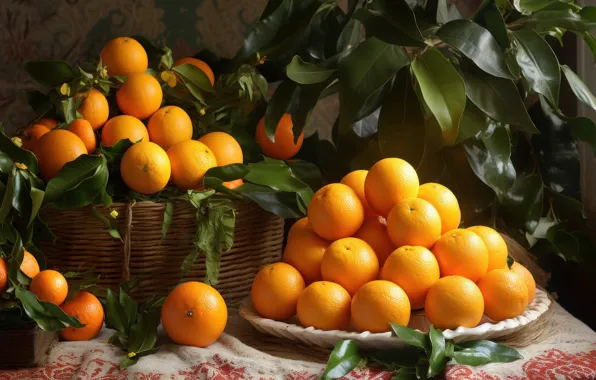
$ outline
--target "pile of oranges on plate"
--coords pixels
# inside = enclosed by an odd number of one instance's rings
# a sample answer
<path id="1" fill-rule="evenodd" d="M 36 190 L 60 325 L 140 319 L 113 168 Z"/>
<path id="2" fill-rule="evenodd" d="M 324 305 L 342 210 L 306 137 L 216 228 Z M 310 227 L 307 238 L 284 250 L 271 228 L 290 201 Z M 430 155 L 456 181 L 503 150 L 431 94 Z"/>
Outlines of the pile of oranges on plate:
<path id="1" fill-rule="evenodd" d="M 477 326 L 484 315 L 496 322 L 517 316 L 523 313 L 535 296 L 536 286 L 531 273 L 517 262 L 509 268 L 507 245 L 499 233 L 485 225 L 460 228 L 461 214 L 458 201 L 449 189 L 437 183 L 420 184 L 416 171 L 410 164 L 400 158 L 386 158 L 375 163 L 370 169 L 351 172 L 338 183 L 328 184 L 316 192 L 308 207 L 307 217 L 299 220 L 290 228 L 282 262 L 263 267 L 254 280 L 251 292 L 253 306 L 260 316 L 276 320 L 288 320 L 296 315 L 301 325 L 323 330 L 354 330 L 378 333 L 390 331 L 390 322 L 405 326 L 410 322 L 411 310 L 423 309 L 429 322 L 439 329 Z"/>

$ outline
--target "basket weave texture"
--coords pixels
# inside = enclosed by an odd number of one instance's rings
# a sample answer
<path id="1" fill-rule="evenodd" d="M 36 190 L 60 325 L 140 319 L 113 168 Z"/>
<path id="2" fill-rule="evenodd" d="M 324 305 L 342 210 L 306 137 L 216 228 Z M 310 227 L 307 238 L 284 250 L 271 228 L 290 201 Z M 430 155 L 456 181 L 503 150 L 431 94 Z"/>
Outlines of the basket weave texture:
<path id="1" fill-rule="evenodd" d="M 137 298 L 168 294 L 181 280 L 181 265 L 185 257 L 195 249 L 194 244 L 196 233 L 196 209 L 186 201 L 175 201 L 172 222 L 164 239 L 162 239 L 162 231 L 165 203 L 148 202 L 126 203 L 115 203 L 108 209 L 97 205 L 97 210 L 108 218 L 111 210 L 119 212 L 116 221 L 123 240 L 114 239 L 108 234 L 106 225 L 93 214 L 90 206 L 71 210 L 58 210 L 48 207 L 43 209 L 41 215 L 56 237 L 55 245 L 51 240 L 43 240 L 40 245 L 50 268 L 55 267 L 68 271 L 94 268 L 94 272 L 100 274 L 99 285 L 114 289 L 118 287 L 121 281 L 136 277 L 141 285 L 132 293 Z M 235 305 L 250 292 L 252 280 L 261 266 L 281 260 L 284 226 L 283 219 L 264 210 L 254 203 L 246 201 L 237 201 L 234 243 L 230 250 L 222 253 L 219 280 L 216 287 L 228 304 Z M 205 273 L 205 257 L 201 252 L 196 261 L 183 280 L 203 281 Z"/>

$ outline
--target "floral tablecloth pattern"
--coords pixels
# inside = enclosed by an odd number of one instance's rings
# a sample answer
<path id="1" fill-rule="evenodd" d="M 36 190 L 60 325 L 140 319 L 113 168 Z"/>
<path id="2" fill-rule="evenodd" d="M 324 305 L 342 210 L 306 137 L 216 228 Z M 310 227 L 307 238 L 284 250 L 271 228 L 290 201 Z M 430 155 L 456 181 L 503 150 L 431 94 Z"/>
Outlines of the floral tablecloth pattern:
<path id="1" fill-rule="evenodd" d="M 241 380 L 248 379 L 268 380 L 273 379 L 312 380 L 318 379 L 324 370 L 324 362 L 330 351 L 312 347 L 308 347 L 260 334 L 238 316 L 236 311 L 232 310 L 227 329 L 218 342 L 204 349 L 181 346 L 166 342 L 156 354 L 141 358 L 136 365 L 127 370 L 119 370 L 118 363 L 124 352 L 106 343 L 111 331 L 105 328 L 97 339 L 90 342 L 62 342 L 53 347 L 44 367 L 31 369 L 0 371 L 0 380 L 33 379 L 103 379 L 107 380 L 126 379 L 146 380 L 187 379 Z M 449 365 L 445 374 L 445 379 L 482 380 L 499 380 L 596 379 L 596 333 L 556 304 L 555 311 L 551 317 L 545 334 L 533 345 L 519 349 L 525 359 L 513 363 L 505 364 L 490 364 L 476 368 L 458 365 Z M 345 378 L 349 380 L 362 379 L 391 380 L 391 373 L 369 368 L 363 368 L 353 372 Z"/>

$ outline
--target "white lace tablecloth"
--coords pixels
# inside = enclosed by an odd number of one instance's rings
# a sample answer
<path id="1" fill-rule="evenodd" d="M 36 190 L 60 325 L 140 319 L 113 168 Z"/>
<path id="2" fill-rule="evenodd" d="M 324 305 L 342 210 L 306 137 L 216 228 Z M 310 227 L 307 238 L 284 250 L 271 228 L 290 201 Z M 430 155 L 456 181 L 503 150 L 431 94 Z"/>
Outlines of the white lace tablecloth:
<path id="1" fill-rule="evenodd" d="M 50 352 L 45 366 L 41 368 L 5 371 L 0 372 L 0 380 L 25 379 L 134 379 L 142 380 L 191 379 L 239 380 L 244 379 L 318 379 L 323 371 L 328 350 L 304 346 L 260 334 L 239 317 L 236 310 L 230 310 L 230 317 L 226 331 L 217 342 L 205 349 L 174 345 L 162 334 L 161 348 L 156 354 L 141 358 L 137 364 L 127 370 L 120 370 L 117 365 L 124 352 L 106 343 L 112 331 L 105 328 L 95 340 L 87 342 L 62 342 L 55 345 Z M 446 379 L 492 380 L 549 379 L 596 379 L 596 333 L 572 316 L 557 304 L 549 322 L 548 331 L 533 345 L 519 349 L 525 359 L 509 364 L 490 364 L 476 368 L 458 365 L 449 365 L 445 375 Z M 392 374 L 364 367 L 352 373 L 346 379 L 391 379 Z"/>

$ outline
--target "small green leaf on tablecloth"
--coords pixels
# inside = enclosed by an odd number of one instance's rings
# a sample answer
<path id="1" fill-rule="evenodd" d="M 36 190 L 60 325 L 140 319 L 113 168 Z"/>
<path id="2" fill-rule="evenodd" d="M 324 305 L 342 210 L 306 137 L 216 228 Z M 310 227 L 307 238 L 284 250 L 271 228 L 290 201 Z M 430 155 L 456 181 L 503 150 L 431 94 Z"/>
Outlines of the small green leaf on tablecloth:
<path id="1" fill-rule="evenodd" d="M 325 370 L 322 376 L 322 380 L 333 379 L 339 379 L 351 372 L 361 362 L 362 358 L 359 353 L 356 342 L 351 340 L 342 340 L 336 344 L 330 356 Z"/>

